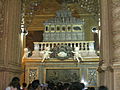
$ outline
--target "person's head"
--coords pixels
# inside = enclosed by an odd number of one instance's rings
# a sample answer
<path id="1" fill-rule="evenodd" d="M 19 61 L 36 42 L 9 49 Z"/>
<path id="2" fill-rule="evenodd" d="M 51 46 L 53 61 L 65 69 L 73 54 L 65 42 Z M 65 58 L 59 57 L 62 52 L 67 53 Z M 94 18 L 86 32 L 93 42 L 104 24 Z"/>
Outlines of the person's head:
<path id="1" fill-rule="evenodd" d="M 24 88 L 28 85 L 26 83 L 22 83 L 23 88 Z"/>
<path id="2" fill-rule="evenodd" d="M 69 90 L 82 90 L 83 88 L 83 86 L 78 82 L 74 82 L 73 84 L 72 82 L 72 86 L 71 84 Z"/>
<path id="3" fill-rule="evenodd" d="M 29 90 L 32 88 L 32 83 L 30 83 L 27 88 Z"/>
<path id="4" fill-rule="evenodd" d="M 57 84 L 58 87 L 61 87 L 62 85 L 61 81 L 60 83 L 59 81 Z"/>
<path id="5" fill-rule="evenodd" d="M 50 81 L 48 84 L 48 88 L 52 90 L 55 86 L 55 85 L 53 81 Z"/>
<path id="6" fill-rule="evenodd" d="M 88 87 L 88 90 L 95 90 L 95 88 L 93 87 Z"/>
<path id="7" fill-rule="evenodd" d="M 17 77 L 13 77 L 12 80 L 12 82 L 16 81 L 14 82 L 20 82 L 20 79 Z"/>
<path id="8" fill-rule="evenodd" d="M 63 87 L 65 88 L 63 89 L 68 89 L 70 85 L 69 83 L 64 83 Z"/>
<path id="9" fill-rule="evenodd" d="M 40 84 L 39 80 L 34 80 L 32 83 L 32 87 L 35 89 L 37 89 Z"/>
<path id="10" fill-rule="evenodd" d="M 98 90 L 107 90 L 109 89 L 105 86 L 100 86 Z"/>
<path id="11" fill-rule="evenodd" d="M 84 83 L 80 83 L 82 87 L 83 90 L 85 88 L 85 84 Z"/>
<path id="12" fill-rule="evenodd" d="M 17 77 L 13 77 L 11 82 L 10 82 L 9 86 L 11 86 L 18 89 L 19 90 L 20 88 L 20 79 Z"/>

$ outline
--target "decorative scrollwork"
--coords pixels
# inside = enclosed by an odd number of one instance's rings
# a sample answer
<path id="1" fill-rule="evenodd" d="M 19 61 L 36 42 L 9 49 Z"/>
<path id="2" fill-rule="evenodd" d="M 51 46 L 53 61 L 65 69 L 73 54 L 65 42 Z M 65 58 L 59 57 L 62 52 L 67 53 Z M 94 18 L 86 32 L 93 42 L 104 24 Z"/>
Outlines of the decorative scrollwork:
<path id="1" fill-rule="evenodd" d="M 99 66 L 97 70 L 100 74 L 101 73 L 105 71 Z"/>
<path id="2" fill-rule="evenodd" d="M 111 66 L 107 66 L 106 70 L 109 71 L 113 72 L 113 68 Z"/>
<path id="3" fill-rule="evenodd" d="M 53 53 L 51 55 L 52 58 L 56 58 L 62 60 L 68 59 L 69 58 L 73 56 L 72 52 L 72 48 L 66 45 L 60 45 L 62 46 L 57 46 L 54 48 L 52 50 Z"/>
<path id="4" fill-rule="evenodd" d="M 97 73 L 95 68 L 89 68 L 88 71 L 88 84 L 92 86 L 96 86 L 97 84 Z"/>
<path id="5" fill-rule="evenodd" d="M 29 82 L 30 84 L 33 80 L 37 79 L 38 75 L 37 76 L 38 70 L 36 69 L 31 69 L 33 68 L 29 69 Z"/>

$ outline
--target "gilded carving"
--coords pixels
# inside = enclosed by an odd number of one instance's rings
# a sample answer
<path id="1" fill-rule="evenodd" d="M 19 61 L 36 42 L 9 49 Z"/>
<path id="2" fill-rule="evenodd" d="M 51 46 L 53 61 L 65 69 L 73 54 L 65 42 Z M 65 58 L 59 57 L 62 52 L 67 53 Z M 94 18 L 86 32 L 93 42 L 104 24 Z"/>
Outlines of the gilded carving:
<path id="1" fill-rule="evenodd" d="M 62 46 L 58 46 L 54 48 L 53 48 L 52 52 L 54 52 L 50 55 L 54 58 L 58 58 L 56 59 L 64 60 L 72 57 L 72 48 L 68 46 L 64 45 L 60 45 Z"/>

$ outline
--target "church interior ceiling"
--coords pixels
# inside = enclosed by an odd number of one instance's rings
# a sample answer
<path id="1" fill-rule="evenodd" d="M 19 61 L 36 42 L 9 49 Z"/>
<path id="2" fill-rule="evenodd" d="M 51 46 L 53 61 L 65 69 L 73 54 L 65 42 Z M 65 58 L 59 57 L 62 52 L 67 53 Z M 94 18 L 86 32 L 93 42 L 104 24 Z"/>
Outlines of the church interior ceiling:
<path id="1" fill-rule="evenodd" d="M 24 23 L 22 20 L 22 24 L 24 24 L 24 28 L 28 31 L 29 34 L 27 36 L 27 43 L 25 44 L 30 45 L 31 42 L 38 41 L 42 41 L 42 35 L 44 28 L 44 27 L 43 23 L 49 19 L 55 17 L 56 11 L 57 11 L 63 8 L 64 7 L 66 7 L 72 11 L 72 14 L 74 17 L 81 18 L 81 16 L 85 19 L 86 17 L 90 17 L 89 20 L 91 19 L 93 21 L 88 21 L 89 22 L 94 22 L 94 21 L 98 22 L 98 18 L 100 17 L 100 5 L 99 0 L 23 0 L 22 9 L 22 18 L 24 19 Z M 86 18 L 86 23 L 87 21 L 87 20 Z"/>

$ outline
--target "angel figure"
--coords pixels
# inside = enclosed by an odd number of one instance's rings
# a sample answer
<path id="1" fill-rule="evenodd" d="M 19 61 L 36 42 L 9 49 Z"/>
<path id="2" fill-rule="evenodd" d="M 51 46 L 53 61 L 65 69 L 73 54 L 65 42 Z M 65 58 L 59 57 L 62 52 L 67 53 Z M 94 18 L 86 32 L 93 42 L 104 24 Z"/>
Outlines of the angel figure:
<path id="1" fill-rule="evenodd" d="M 46 47 L 44 51 L 43 49 L 43 53 L 42 62 L 45 62 L 43 61 L 50 58 L 50 54 L 53 52 L 50 51 L 50 47 Z"/>
<path id="2" fill-rule="evenodd" d="M 27 49 L 29 48 L 24 48 L 24 53 L 23 58 L 28 58 L 30 53 L 31 52 Z"/>
<path id="3" fill-rule="evenodd" d="M 74 49 L 75 50 L 71 52 L 74 53 L 74 57 L 73 57 L 75 61 L 76 59 L 78 61 L 78 63 L 83 60 L 83 59 L 80 53 L 79 47 L 75 47 Z"/>

